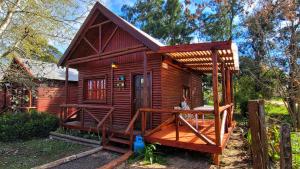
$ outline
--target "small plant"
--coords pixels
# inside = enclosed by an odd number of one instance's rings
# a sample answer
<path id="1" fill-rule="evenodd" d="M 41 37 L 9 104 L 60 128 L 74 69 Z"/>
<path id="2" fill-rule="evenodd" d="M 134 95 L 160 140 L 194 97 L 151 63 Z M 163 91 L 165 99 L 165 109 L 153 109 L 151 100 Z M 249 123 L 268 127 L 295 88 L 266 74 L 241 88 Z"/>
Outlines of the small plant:
<path id="1" fill-rule="evenodd" d="M 269 148 L 270 146 L 268 153 L 272 160 L 274 161 L 278 161 L 280 158 L 280 134 L 279 127 L 276 125 L 272 125 L 268 128 L 268 132 Z"/>
<path id="2" fill-rule="evenodd" d="M 138 153 L 139 155 L 135 157 L 135 160 L 138 160 L 143 159 L 143 163 L 146 164 L 161 163 L 159 164 L 165 163 L 165 159 L 157 152 L 157 145 L 159 144 L 147 144 L 146 143 L 145 148 L 142 152 Z"/>

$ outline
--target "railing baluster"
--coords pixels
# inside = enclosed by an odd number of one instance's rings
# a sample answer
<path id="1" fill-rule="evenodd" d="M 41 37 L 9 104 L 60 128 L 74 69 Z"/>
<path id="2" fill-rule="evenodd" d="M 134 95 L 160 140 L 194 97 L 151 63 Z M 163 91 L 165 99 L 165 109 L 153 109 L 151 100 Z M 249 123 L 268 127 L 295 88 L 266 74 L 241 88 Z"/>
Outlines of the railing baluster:
<path id="1" fill-rule="evenodd" d="M 176 141 L 180 140 L 179 139 L 179 124 L 178 113 L 175 113 L 176 129 Z"/>

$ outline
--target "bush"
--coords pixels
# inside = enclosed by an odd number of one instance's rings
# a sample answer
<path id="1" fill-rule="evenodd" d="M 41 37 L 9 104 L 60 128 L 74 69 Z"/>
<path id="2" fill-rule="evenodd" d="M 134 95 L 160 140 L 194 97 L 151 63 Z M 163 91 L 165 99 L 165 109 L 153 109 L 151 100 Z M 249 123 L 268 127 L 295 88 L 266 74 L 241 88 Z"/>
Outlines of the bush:
<path id="1" fill-rule="evenodd" d="M 0 141 L 11 141 L 20 139 L 23 140 L 29 139 L 35 137 L 46 137 L 48 136 L 50 131 L 53 131 L 57 129 L 59 120 L 58 119 L 58 118 L 50 114 L 46 113 L 39 113 L 35 111 L 28 113 L 6 114 L 0 116 Z"/>

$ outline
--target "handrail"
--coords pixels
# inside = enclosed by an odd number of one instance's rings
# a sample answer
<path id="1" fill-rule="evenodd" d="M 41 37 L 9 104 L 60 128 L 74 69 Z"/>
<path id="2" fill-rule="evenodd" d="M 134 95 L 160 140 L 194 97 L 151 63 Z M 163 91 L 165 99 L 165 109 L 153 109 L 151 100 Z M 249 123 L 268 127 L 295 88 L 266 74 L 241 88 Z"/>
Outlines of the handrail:
<path id="1" fill-rule="evenodd" d="M 98 123 L 97 128 L 98 129 L 103 125 L 108 118 L 109 116 L 110 118 L 110 116 L 114 110 L 114 107 L 111 107 L 110 111 L 104 116 L 102 120 Z"/>
<path id="2" fill-rule="evenodd" d="M 223 112 L 224 110 L 228 110 L 227 109 L 232 107 L 233 105 L 233 103 L 229 104 L 228 104 L 224 106 L 221 106 L 219 109 L 219 113 Z"/>
<path id="3" fill-rule="evenodd" d="M 146 108 L 143 108 L 139 109 L 139 111 L 144 112 L 160 113 L 170 113 L 185 114 L 211 114 L 215 111 L 211 110 L 182 110 L 166 109 L 158 109 Z"/>
<path id="4" fill-rule="evenodd" d="M 71 108 L 69 107 L 76 108 L 97 108 L 110 109 L 114 107 L 112 106 L 100 105 L 96 105 L 82 104 L 61 104 L 60 107 Z"/>
<path id="5" fill-rule="evenodd" d="M 130 131 L 130 130 L 133 126 L 141 111 L 139 110 L 141 109 L 137 110 L 134 116 L 131 120 L 125 131 L 125 135 L 128 135 Z"/>

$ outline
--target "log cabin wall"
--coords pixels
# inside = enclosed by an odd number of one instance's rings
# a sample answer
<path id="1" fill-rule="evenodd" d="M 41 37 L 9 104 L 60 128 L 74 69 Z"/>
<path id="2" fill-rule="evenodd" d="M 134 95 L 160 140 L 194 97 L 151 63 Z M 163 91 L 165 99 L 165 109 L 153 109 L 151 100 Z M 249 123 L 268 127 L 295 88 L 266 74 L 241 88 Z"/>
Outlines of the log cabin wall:
<path id="1" fill-rule="evenodd" d="M 54 81 L 51 83 L 46 83 L 40 84 L 40 85 L 37 90 L 37 98 L 33 100 L 35 100 L 34 104 L 37 108 L 37 111 L 42 112 L 47 112 L 55 115 L 58 116 L 61 110 L 60 107 L 61 104 L 64 104 L 65 100 L 65 96 L 64 83 L 63 81 Z M 69 82 L 69 88 L 70 98 L 69 103 L 73 104 L 78 103 L 78 83 L 76 82 Z"/>
<path id="2" fill-rule="evenodd" d="M 183 69 L 177 65 L 174 65 L 167 62 L 163 62 L 163 67 L 161 72 L 162 80 L 161 86 L 162 90 L 162 107 L 168 109 L 172 109 L 175 107 L 180 105 L 180 104 L 183 100 L 183 88 L 188 88 L 189 92 L 190 98 L 188 98 L 188 103 L 191 108 L 197 107 L 203 105 L 202 83 L 202 79 L 200 75 L 191 72 Z M 162 115 L 162 121 L 166 120 L 169 116 L 168 114 L 164 114 L 166 115 Z"/>
<path id="3" fill-rule="evenodd" d="M 128 125 L 131 118 L 133 112 L 132 101 L 132 79 L 134 75 L 139 74 L 143 75 L 143 60 L 142 53 L 135 53 L 133 54 L 120 56 L 112 59 L 106 59 L 104 60 L 76 65 L 79 72 L 79 87 L 78 89 L 79 103 L 86 104 L 111 105 L 113 100 L 113 105 L 115 109 L 113 116 L 113 123 L 119 125 Z M 148 56 L 148 72 L 151 76 L 151 96 L 152 98 L 151 107 L 156 108 L 161 108 L 161 80 L 160 76 L 161 56 Z M 84 79 L 88 79 L 92 77 L 102 77 L 105 76 L 106 80 L 106 102 L 102 103 L 96 103 L 85 101 L 84 96 Z M 94 115 L 100 119 L 102 119 L 107 112 L 95 109 L 89 109 Z M 118 79 L 121 75 L 125 77 L 125 88 L 120 88 L 116 86 Z M 158 125 L 160 122 L 160 116 L 157 114 L 152 116 L 152 121 L 153 125 Z M 117 68 L 113 69 L 113 86 L 111 82 L 112 72 L 111 63 L 113 62 L 117 64 Z M 94 122 L 90 117 L 86 115 L 84 120 L 87 122 Z M 113 87 L 113 94 L 112 91 L 112 85 Z"/>

